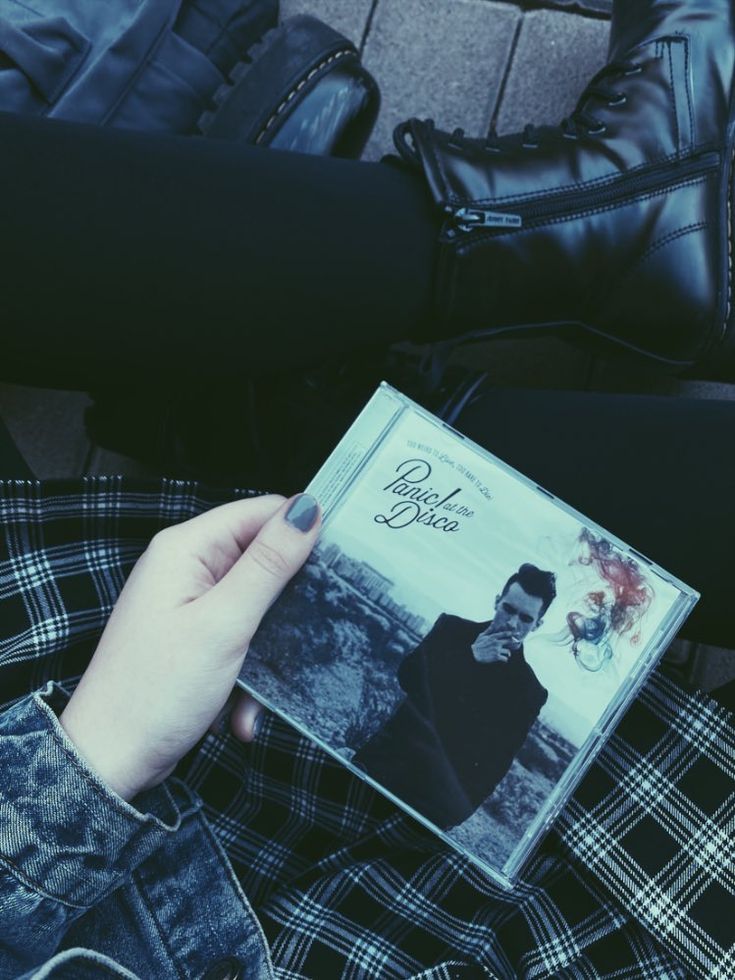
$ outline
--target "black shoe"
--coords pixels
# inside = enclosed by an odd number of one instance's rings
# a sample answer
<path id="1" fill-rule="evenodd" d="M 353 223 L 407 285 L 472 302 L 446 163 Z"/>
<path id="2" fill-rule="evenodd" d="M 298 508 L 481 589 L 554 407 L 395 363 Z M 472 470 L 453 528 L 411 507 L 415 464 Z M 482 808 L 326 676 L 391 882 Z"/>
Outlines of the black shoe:
<path id="1" fill-rule="evenodd" d="M 558 127 L 526 127 L 523 133 L 482 140 L 436 131 L 430 121 L 410 120 L 395 131 L 399 152 L 422 169 L 437 205 L 445 212 L 437 293 L 441 335 L 486 336 L 505 331 L 565 331 L 599 337 L 682 369 L 696 365 L 729 378 L 735 377 L 735 333 L 732 308 L 733 79 L 735 68 L 735 4 L 730 0 L 614 0 L 609 63 L 589 84 L 572 115 Z"/>
<path id="2" fill-rule="evenodd" d="M 266 33 L 277 26 L 279 18 L 279 0 L 218 0 L 201 3 L 196 0 L 183 0 L 180 5 L 173 28 L 174 33 L 203 54 L 225 78 L 243 58 L 243 52 L 248 52 L 263 39 Z M 201 113 L 201 106 L 196 115 Z"/>
<path id="3" fill-rule="evenodd" d="M 362 65 L 357 50 L 348 39 L 314 17 L 304 15 L 291 18 L 265 36 L 230 73 L 230 79 L 214 96 L 215 108 L 203 114 L 198 125 L 205 136 L 312 154 L 358 158 L 373 129 L 380 103 L 379 90 L 373 78 Z"/>

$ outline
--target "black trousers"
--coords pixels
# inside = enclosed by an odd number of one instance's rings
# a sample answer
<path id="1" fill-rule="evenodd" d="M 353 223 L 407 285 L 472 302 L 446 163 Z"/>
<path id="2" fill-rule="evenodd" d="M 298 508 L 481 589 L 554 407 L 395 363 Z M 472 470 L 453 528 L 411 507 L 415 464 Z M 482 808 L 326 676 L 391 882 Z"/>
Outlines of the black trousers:
<path id="1" fill-rule="evenodd" d="M 735 616 L 731 602 L 735 583 L 735 402 L 574 392 L 515 390 L 484 391 L 461 415 L 455 424 L 461 431 L 685 581 L 702 594 L 682 633 L 692 639 L 729 648 L 735 647 Z"/>
<path id="2" fill-rule="evenodd" d="M 151 135 L 0 113 L 0 264 L 3 380 L 84 388 L 136 380 L 218 379 L 232 385 L 242 378 L 321 362 L 326 355 L 428 334 L 435 244 L 440 218 L 421 179 L 401 167 L 295 154 L 201 138 Z"/>
<path id="3" fill-rule="evenodd" d="M 431 286 L 439 219 L 420 178 L 400 167 L 303 156 L 212 141 L 144 135 L 0 113 L 0 276 L 2 280 L 2 378 L 26 383 L 88 388 L 146 378 L 215 379 L 234 385 L 241 376 L 290 369 L 369 344 L 427 336 L 431 329 Z M 687 628 L 688 635 L 716 644 L 735 647 L 735 626 L 729 605 L 735 548 L 735 404 L 568 393 L 484 392 L 458 419 L 459 428 L 700 590 L 704 595 Z"/>

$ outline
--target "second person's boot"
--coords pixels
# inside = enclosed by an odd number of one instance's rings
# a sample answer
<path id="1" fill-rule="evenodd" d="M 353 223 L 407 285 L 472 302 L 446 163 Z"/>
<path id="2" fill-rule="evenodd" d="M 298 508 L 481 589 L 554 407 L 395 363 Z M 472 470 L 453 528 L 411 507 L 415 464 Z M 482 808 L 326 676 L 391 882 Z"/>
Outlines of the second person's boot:
<path id="1" fill-rule="evenodd" d="M 735 59 L 735 4 L 730 0 L 615 0 L 609 63 L 586 88 L 573 114 L 558 127 L 526 127 L 523 133 L 483 140 L 437 131 L 430 121 L 409 120 L 396 130 L 396 144 L 403 157 L 421 167 L 437 206 L 445 213 L 437 283 L 438 335 L 486 335 L 509 330 L 566 331 L 595 335 L 681 368 L 703 364 L 719 375 L 735 378 L 735 332 L 732 309 L 733 82 Z"/>
<path id="2" fill-rule="evenodd" d="M 359 158 L 376 122 L 380 101 L 379 89 L 374 79 L 362 64 L 356 47 L 346 37 L 315 17 L 301 15 L 290 18 L 267 34 L 230 73 L 228 80 L 214 95 L 212 108 L 199 119 L 199 130 L 208 137 L 303 153 Z"/>

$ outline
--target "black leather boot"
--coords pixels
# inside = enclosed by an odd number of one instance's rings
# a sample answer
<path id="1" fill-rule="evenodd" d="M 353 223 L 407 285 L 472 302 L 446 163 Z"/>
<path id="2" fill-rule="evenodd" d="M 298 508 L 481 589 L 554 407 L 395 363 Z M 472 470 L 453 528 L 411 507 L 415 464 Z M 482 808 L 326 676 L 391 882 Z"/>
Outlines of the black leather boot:
<path id="1" fill-rule="evenodd" d="M 371 74 L 364 67 L 354 43 L 315 17 L 300 15 L 289 19 L 265 35 L 230 72 L 229 79 L 213 96 L 213 107 L 199 119 L 200 132 L 209 137 L 303 153 L 359 158 L 372 131 L 380 105 L 379 89 Z"/>
<path id="2" fill-rule="evenodd" d="M 430 121 L 411 120 L 396 129 L 396 144 L 402 155 L 422 168 L 437 205 L 445 211 L 437 289 L 442 335 L 486 335 L 511 330 L 587 332 L 679 367 L 706 366 L 710 372 L 735 378 L 735 343 L 732 308 L 733 77 L 735 58 L 735 3 L 731 0 L 614 0 L 609 63 L 588 85 L 571 117 L 555 128 L 527 126 L 523 133 L 484 140 L 436 131 Z"/>

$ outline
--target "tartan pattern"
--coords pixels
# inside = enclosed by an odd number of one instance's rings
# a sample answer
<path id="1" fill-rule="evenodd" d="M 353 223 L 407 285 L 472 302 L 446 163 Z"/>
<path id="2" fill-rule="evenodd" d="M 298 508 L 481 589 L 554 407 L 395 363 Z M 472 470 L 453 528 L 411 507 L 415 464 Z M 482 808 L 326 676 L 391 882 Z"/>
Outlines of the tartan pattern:
<path id="1" fill-rule="evenodd" d="M 731 714 L 701 693 L 688 693 L 659 673 L 651 678 L 529 864 L 521 884 L 508 894 L 470 863 L 280 720 L 269 716 L 258 739 L 247 747 L 226 736 L 207 735 L 177 770 L 202 797 L 207 815 L 265 929 L 280 980 L 396 978 L 471 980 L 476 977 L 653 980 L 690 977 L 735 978 L 735 792 L 735 733 Z M 6 703 L 54 679 L 70 690 L 83 670 L 130 567 L 155 531 L 248 491 L 215 491 L 187 482 L 165 480 L 147 484 L 118 477 L 42 483 L 31 481 L 0 482 L 0 690 Z"/>
<path id="2" fill-rule="evenodd" d="M 567 851 L 613 886 L 620 901 L 655 935 L 665 939 L 691 968 L 719 978 L 735 977 L 735 794 L 735 753 L 734 749 L 731 713 L 699 692 L 688 693 L 661 676 L 645 687 L 621 726 L 610 739 L 591 776 L 571 800 L 560 820 L 562 841 Z M 641 755 L 637 744 L 638 733 L 646 733 L 648 743 L 645 755 Z M 614 792 L 606 791 L 605 777 L 616 786 Z"/>

